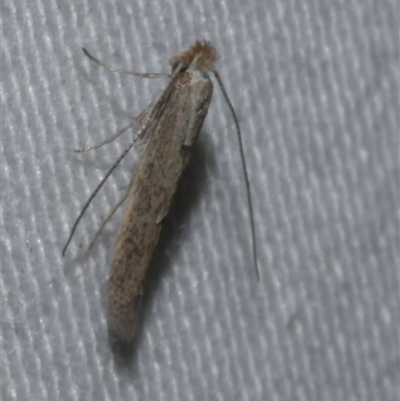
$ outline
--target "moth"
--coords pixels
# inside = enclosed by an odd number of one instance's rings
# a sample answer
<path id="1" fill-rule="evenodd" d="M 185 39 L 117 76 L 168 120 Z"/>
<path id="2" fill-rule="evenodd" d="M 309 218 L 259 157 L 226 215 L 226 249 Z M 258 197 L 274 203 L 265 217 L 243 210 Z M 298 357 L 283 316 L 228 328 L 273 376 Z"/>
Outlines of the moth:
<path id="1" fill-rule="evenodd" d="M 217 60 L 217 54 L 213 46 L 207 41 L 196 41 L 192 46 L 170 59 L 171 72 L 167 86 L 155 100 L 135 119 L 126 127 L 120 130 L 108 140 L 98 145 L 83 150 L 93 149 L 111 141 L 136 124 L 141 124 L 137 135 L 106 175 L 87 202 L 75 223 L 63 251 L 64 254 L 76 228 L 87 207 L 111 173 L 126 155 L 138 138 L 144 139 L 145 145 L 139 161 L 125 195 L 112 210 L 101 226 L 89 249 L 105 224 L 123 202 L 126 201 L 122 221 L 117 232 L 112 252 L 110 274 L 108 282 L 108 320 L 110 330 L 122 340 L 128 342 L 134 338 L 146 275 L 160 237 L 163 222 L 168 212 L 182 174 L 188 164 L 192 148 L 206 116 L 213 92 L 213 84 L 207 72 L 211 71 L 215 77 L 231 112 L 236 126 L 245 179 L 250 215 L 251 230 L 253 241 L 253 255 L 258 278 L 254 221 L 251 195 L 239 123 L 220 77 L 214 67 Z M 161 76 L 164 74 L 143 74 L 121 70 L 105 64 L 96 59 L 83 49 L 85 53 L 91 60 L 109 70 L 145 77 Z"/>

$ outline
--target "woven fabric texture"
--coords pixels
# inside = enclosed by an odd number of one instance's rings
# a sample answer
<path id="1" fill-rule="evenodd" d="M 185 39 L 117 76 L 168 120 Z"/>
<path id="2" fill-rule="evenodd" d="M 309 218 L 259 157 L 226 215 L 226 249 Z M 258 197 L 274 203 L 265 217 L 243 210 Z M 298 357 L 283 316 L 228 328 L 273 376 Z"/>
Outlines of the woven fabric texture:
<path id="1" fill-rule="evenodd" d="M 396 0 L 317 1 L 239 0 L 91 1 L 3 0 L 1 10 L 1 256 L 1 384 L 3 401 L 233 400 L 238 401 L 393 401 L 399 399 L 399 11 Z M 216 82 L 210 109 L 178 192 L 152 266 L 141 312 L 141 322 L 133 349 L 115 348 L 108 340 L 106 315 L 107 281 L 113 237 L 121 216 L 120 210 L 107 225 L 89 257 L 84 252 L 102 220 L 121 197 L 140 154 L 134 150 L 116 170 L 87 211 L 64 258 L 61 253 L 73 223 L 86 200 L 132 138 L 133 131 L 95 151 L 79 154 L 72 150 L 100 142 L 125 125 L 154 99 L 166 84 L 167 79 L 144 79 L 112 73 L 93 64 L 80 50 L 84 46 L 103 62 L 128 70 L 169 73 L 168 59 L 200 38 L 210 40 L 219 52 L 218 68 L 241 124 L 253 198 L 261 281 L 257 282 L 253 264 L 246 192 L 233 119 Z"/>

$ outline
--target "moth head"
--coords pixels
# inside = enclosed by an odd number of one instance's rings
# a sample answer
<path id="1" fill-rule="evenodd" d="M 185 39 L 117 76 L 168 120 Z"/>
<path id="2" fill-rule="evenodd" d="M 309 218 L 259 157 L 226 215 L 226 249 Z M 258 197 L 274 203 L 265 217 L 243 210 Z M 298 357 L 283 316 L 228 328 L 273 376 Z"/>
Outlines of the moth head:
<path id="1" fill-rule="evenodd" d="M 171 58 L 169 62 L 171 66 L 173 71 L 180 65 L 182 69 L 186 69 L 190 67 L 201 69 L 213 69 L 214 66 L 217 60 L 217 54 L 215 49 L 210 42 L 206 41 L 197 41 L 185 51 L 181 52 Z"/>

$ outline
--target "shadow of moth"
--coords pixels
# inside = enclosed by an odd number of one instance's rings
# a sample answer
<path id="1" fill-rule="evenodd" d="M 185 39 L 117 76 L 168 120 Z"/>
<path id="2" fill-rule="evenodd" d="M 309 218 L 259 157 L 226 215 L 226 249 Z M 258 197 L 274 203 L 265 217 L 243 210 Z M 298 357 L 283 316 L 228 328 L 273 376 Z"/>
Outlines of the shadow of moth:
<path id="1" fill-rule="evenodd" d="M 139 138 L 145 139 L 145 147 L 125 195 L 111 211 L 101 226 L 89 247 L 89 251 L 101 230 L 122 203 L 126 200 L 125 211 L 114 242 L 110 274 L 108 284 L 108 320 L 110 330 L 122 340 L 128 342 L 133 339 L 147 271 L 159 239 L 163 221 L 168 212 L 180 178 L 189 161 L 191 149 L 200 130 L 208 110 L 213 91 L 213 84 L 206 71 L 212 71 L 219 85 L 233 117 L 237 131 L 249 206 L 254 262 L 258 278 L 254 221 L 250 189 L 240 129 L 236 115 L 218 73 L 214 68 L 217 57 L 216 51 L 208 41 L 196 41 L 190 48 L 170 58 L 171 71 L 169 83 L 159 96 L 138 117 L 107 140 L 95 146 L 79 150 L 85 151 L 97 148 L 110 142 L 135 125 L 140 125 L 137 135 L 114 164 L 85 204 L 72 229 L 68 240 L 63 250 L 64 255 L 79 222 L 90 203 L 110 175 Z M 121 70 L 100 62 L 83 49 L 86 55 L 97 64 L 111 71 L 144 77 L 167 76 L 163 74 L 143 74 Z"/>

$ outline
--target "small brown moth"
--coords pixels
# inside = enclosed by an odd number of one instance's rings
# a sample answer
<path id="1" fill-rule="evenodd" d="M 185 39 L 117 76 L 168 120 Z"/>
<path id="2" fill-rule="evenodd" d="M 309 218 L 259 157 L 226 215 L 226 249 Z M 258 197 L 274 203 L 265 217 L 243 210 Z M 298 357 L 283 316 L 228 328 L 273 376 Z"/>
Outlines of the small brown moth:
<path id="1" fill-rule="evenodd" d="M 160 236 L 163 221 L 168 212 L 180 178 L 189 160 L 191 149 L 200 130 L 208 110 L 213 91 L 213 85 L 206 71 L 212 71 L 218 82 L 233 117 L 237 130 L 248 199 L 253 247 L 253 256 L 258 278 L 259 277 L 256 254 L 255 231 L 248 175 L 245 163 L 240 129 L 236 115 L 218 73 L 214 68 L 217 57 L 216 51 L 208 41 L 196 41 L 189 49 L 171 58 L 170 63 L 172 70 L 169 83 L 159 97 L 133 121 L 106 141 L 81 151 L 93 149 L 111 141 L 136 124 L 142 124 L 137 135 L 106 175 L 87 202 L 75 223 L 63 252 L 64 254 L 78 224 L 89 204 L 111 173 L 125 156 L 139 137 L 146 141 L 144 150 L 125 195 L 104 221 L 91 244 L 90 248 L 105 224 L 123 202 L 127 201 L 121 224 L 117 233 L 112 254 L 111 270 L 108 285 L 108 317 L 110 329 L 121 339 L 128 342 L 133 339 L 147 271 Z M 111 71 L 146 77 L 165 76 L 162 74 L 141 74 L 117 69 L 100 62 L 83 49 L 86 55 L 93 61 Z"/>

